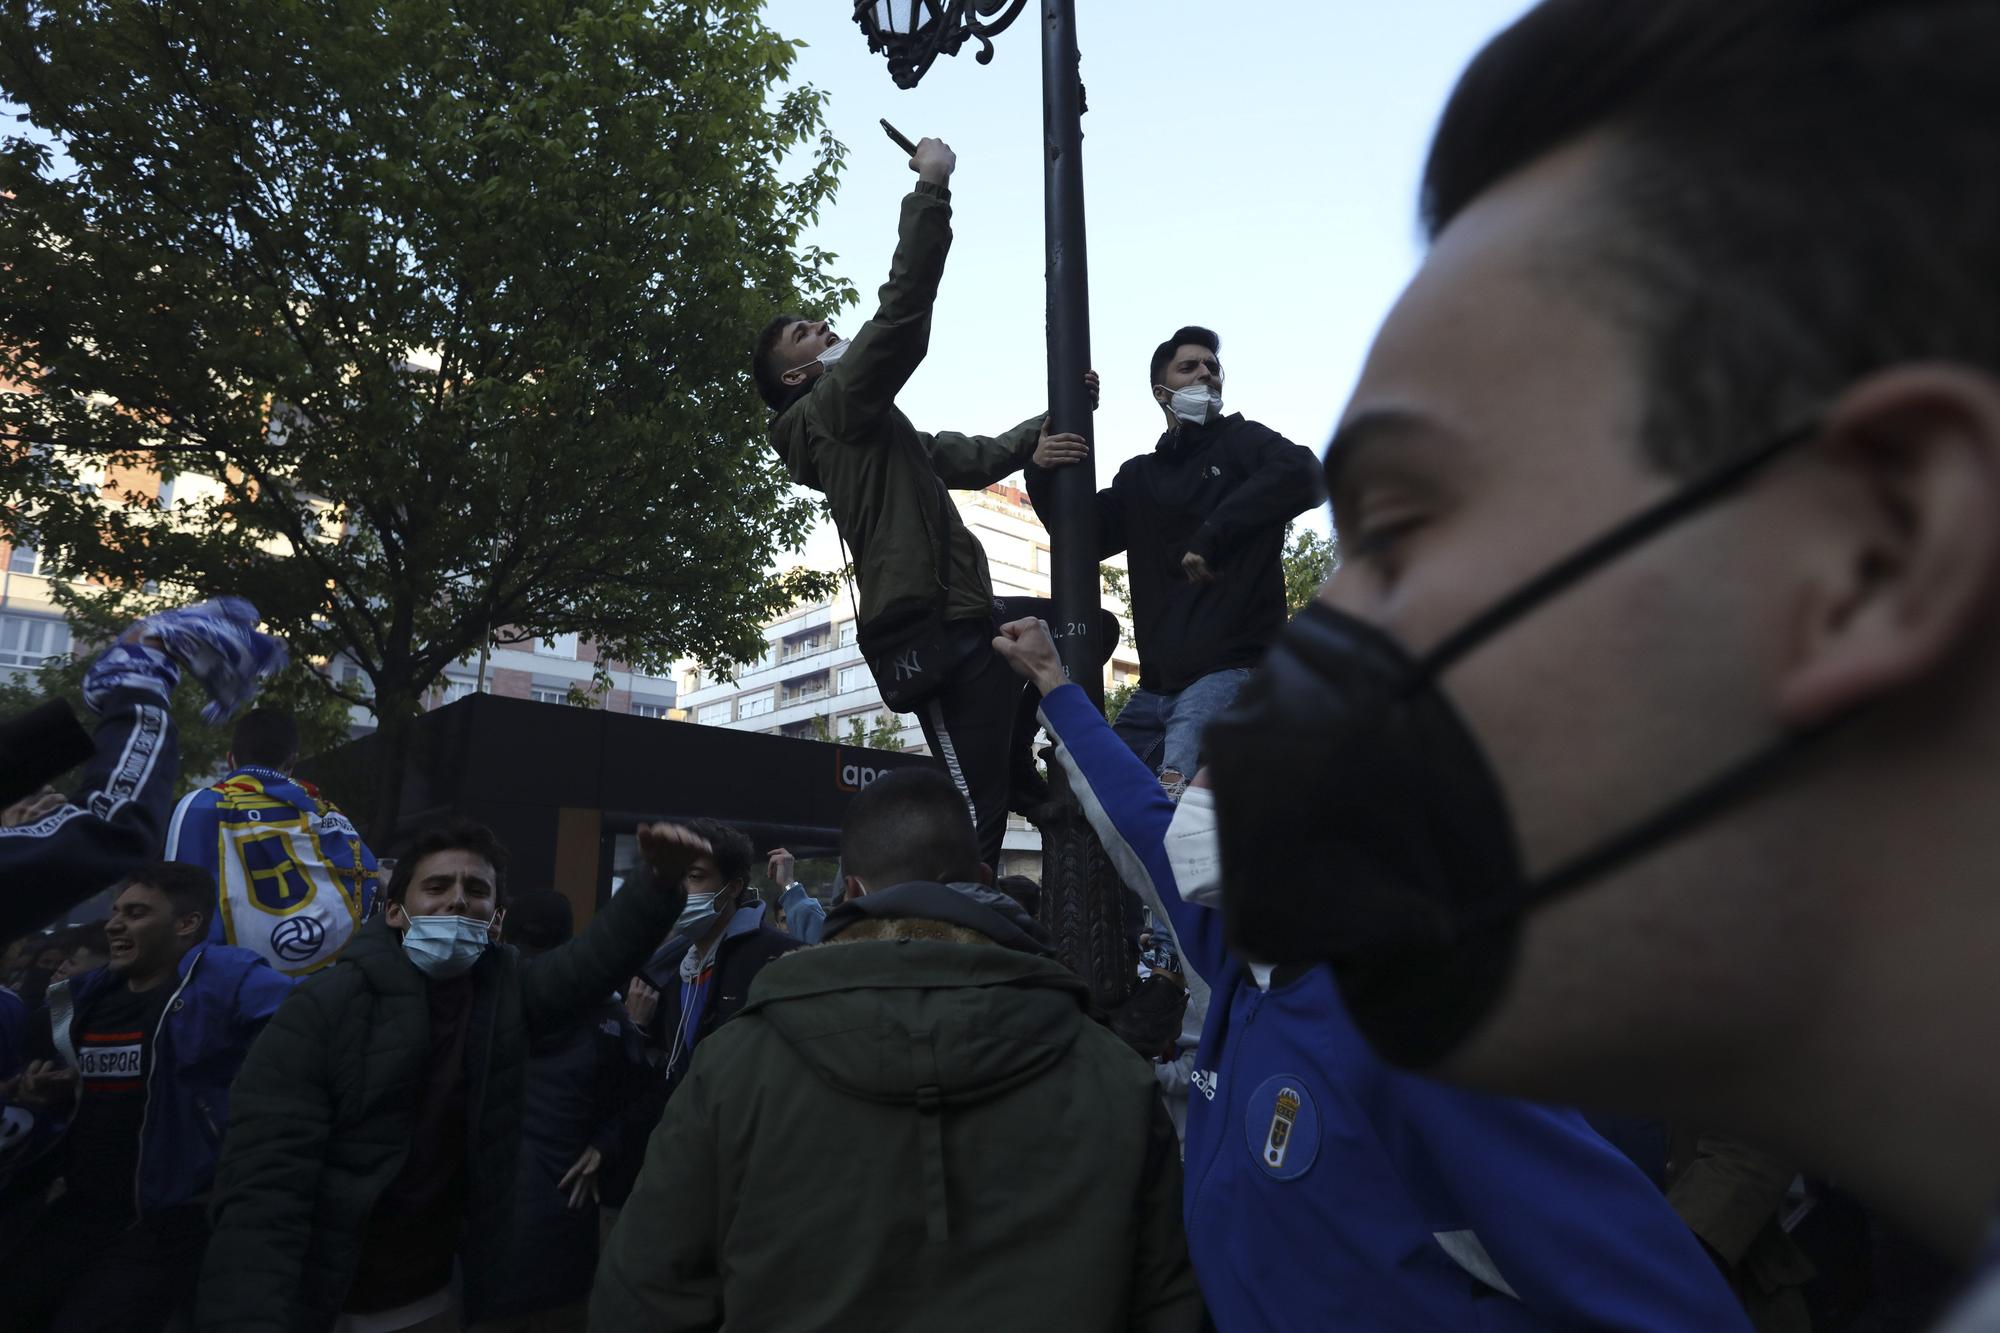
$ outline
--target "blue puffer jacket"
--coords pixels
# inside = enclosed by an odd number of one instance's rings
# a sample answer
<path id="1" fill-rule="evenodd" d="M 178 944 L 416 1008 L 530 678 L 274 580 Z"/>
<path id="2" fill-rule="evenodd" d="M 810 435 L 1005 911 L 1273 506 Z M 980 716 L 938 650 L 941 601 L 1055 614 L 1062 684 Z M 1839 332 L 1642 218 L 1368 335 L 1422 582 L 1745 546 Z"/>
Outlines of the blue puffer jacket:
<path id="1" fill-rule="evenodd" d="M 1184 1213 L 1190 1252 L 1212 1318 L 1222 1333 L 1304 1328 L 1521 1333 L 1588 1329 L 1640 1333 L 1748 1333 L 1749 1323 L 1721 1275 L 1655 1187 L 1575 1112 L 1460 1089 L 1386 1066 L 1353 1029 L 1328 968 L 1312 968 L 1279 984 L 1230 953 L 1218 911 L 1184 900 L 1163 846 L 1175 806 L 1073 683 L 1047 694 L 1041 710 L 1086 813 L 1121 873 L 1170 921 L 1189 965 L 1213 988 L 1193 1078 L 1186 1125 Z"/>
<path id="2" fill-rule="evenodd" d="M 142 1216 L 195 1201 L 207 1193 L 213 1181 L 223 1130 L 228 1121 L 230 1087 L 254 1039 L 294 984 L 248 950 L 210 943 L 193 949 L 180 960 L 175 988 L 154 1037 L 151 1071 L 148 1076 L 135 1187 L 137 1208 Z M 51 1034 L 60 1057 L 70 1068 L 78 1067 L 73 1031 L 75 1019 L 121 978 L 101 967 L 51 987 L 48 1000 Z"/>

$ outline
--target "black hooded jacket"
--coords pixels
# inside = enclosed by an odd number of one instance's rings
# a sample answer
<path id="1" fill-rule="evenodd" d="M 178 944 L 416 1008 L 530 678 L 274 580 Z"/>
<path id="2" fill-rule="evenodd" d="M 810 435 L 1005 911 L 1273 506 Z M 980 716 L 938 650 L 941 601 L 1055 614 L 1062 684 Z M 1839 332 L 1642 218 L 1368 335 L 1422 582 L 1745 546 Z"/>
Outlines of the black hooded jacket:
<path id="1" fill-rule="evenodd" d="M 1129 460 L 1097 497 L 1099 559 L 1127 550 L 1131 604 L 1144 689 L 1174 693 L 1213 671 L 1257 665 L 1287 620 L 1282 555 L 1288 522 L 1324 499 L 1319 464 L 1313 452 L 1236 413 L 1199 427 L 1182 422 L 1162 436 L 1151 453 Z M 1029 495 L 1045 518 L 1051 473 L 1029 462 L 1025 471 Z M 1208 584 L 1191 583 L 1181 562 L 1189 552 L 1200 554 L 1218 577 Z"/>

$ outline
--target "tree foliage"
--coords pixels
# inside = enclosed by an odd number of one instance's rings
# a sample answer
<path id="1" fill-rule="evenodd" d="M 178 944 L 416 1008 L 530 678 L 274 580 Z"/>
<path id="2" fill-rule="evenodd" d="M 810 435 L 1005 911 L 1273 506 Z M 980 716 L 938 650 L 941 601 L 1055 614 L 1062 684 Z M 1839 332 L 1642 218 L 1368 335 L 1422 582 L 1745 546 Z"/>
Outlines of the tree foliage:
<path id="1" fill-rule="evenodd" d="M 577 632 L 639 667 L 743 655 L 766 617 L 831 582 L 821 575 L 773 573 L 771 550 L 802 544 L 813 510 L 790 492 L 764 444 L 765 412 L 747 379 L 747 350 L 777 307 L 837 308 L 854 296 L 800 234 L 832 194 L 845 149 L 825 130 L 819 91 L 785 84 L 797 46 L 763 26 L 755 0 L 383 0 L 361 7 L 250 0 L 171 6 L 27 0 L 0 10 L 0 89 L 36 130 L 0 144 L 0 390 L 0 486 L 0 534 L 40 546 L 78 604 L 109 620 L 145 598 L 242 593 L 306 661 L 350 657 L 372 688 L 344 690 L 399 733 L 432 680 L 486 643 Z M 177 480 L 164 503 L 145 468 Z"/>
<path id="2" fill-rule="evenodd" d="M 813 737 L 819 741 L 890 751 L 903 751 L 907 746 L 901 735 L 902 725 L 892 713 L 883 712 L 868 720 L 858 715 L 850 717 L 845 734 L 836 733 L 830 715 L 817 715 L 812 720 Z"/>
<path id="3" fill-rule="evenodd" d="M 1289 613 L 1295 615 L 1309 605 L 1322 585 L 1339 563 L 1337 539 L 1320 536 L 1311 530 L 1294 526 L 1288 534 L 1289 540 L 1282 557 L 1286 598 Z"/>

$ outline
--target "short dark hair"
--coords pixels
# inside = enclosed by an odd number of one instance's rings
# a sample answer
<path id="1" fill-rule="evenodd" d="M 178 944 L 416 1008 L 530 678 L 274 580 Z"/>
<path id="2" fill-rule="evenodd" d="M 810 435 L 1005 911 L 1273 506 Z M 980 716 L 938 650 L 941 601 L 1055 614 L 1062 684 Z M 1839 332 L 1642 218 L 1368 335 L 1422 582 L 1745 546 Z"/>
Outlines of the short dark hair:
<path id="1" fill-rule="evenodd" d="M 971 881 L 979 878 L 980 849 L 967 801 L 949 777 L 938 767 L 903 768 L 877 777 L 852 799 L 841 826 L 840 855 L 845 873 L 866 881 L 873 891 L 913 881 Z"/>
<path id="2" fill-rule="evenodd" d="M 571 939 L 574 931 L 572 906 L 566 896 L 552 889 L 536 888 L 520 892 L 508 903 L 504 938 L 525 952 L 540 953 L 559 947 Z"/>
<path id="3" fill-rule="evenodd" d="M 1192 344 L 1204 347 L 1219 357 L 1219 336 L 1211 330 L 1200 326 L 1183 326 L 1156 348 L 1152 356 L 1149 372 L 1149 386 L 1160 384 L 1165 367 L 1179 347 Z"/>
<path id="4" fill-rule="evenodd" d="M 2000 306 L 1992 299 L 2000 258 L 2000 78 L 2000 7 L 1974 0 L 1695 0 L 1636 5 L 1620 0 L 1546 0 L 1494 39 L 1467 68 L 1445 108 L 1423 177 L 1421 215 L 1433 239 L 1486 190 L 1552 151 L 1601 131 L 1607 151 L 1596 201 L 1550 242 L 1550 267 L 1639 335 L 1648 387 L 1641 438 L 1650 461 L 1670 474 L 1704 470 L 1805 419 L 1857 378 L 1896 362 L 1930 358 L 2000 368 Z"/>
<path id="5" fill-rule="evenodd" d="M 743 881 L 747 884 L 756 851 L 749 837 L 736 828 L 712 818 L 699 817 L 676 821 L 706 840 L 712 849 L 722 881 L 726 884 Z"/>
<path id="6" fill-rule="evenodd" d="M 454 819 L 417 833 L 399 848 L 394 872 L 384 895 L 386 901 L 401 904 L 422 860 L 435 853 L 456 850 L 470 852 L 486 860 L 495 870 L 495 903 L 505 900 L 506 850 L 489 827 L 467 819 Z"/>
<path id="7" fill-rule="evenodd" d="M 997 878 L 993 887 L 1013 900 L 1031 916 L 1038 916 L 1042 892 L 1040 885 L 1034 880 L 1022 875 L 1008 875 Z"/>
<path id="8" fill-rule="evenodd" d="M 156 890 L 167 898 L 175 916 L 198 913 L 206 927 L 217 907 L 217 884 L 212 874 L 203 867 L 172 861 L 154 861 L 140 865 L 126 875 L 123 887 L 140 885 Z"/>
<path id="9" fill-rule="evenodd" d="M 278 769 L 297 758 L 299 748 L 299 729 L 294 719 L 283 710 L 260 706 L 248 712 L 237 723 L 232 734 L 231 751 L 236 764 Z"/>
<path id="10" fill-rule="evenodd" d="M 790 367 L 779 367 L 775 353 L 782 335 L 789 326 L 803 321 L 803 316 L 792 313 L 781 313 L 768 322 L 758 336 L 753 355 L 753 379 L 760 397 L 774 411 L 781 410 L 797 391 L 797 386 L 786 385 L 781 377 Z"/>

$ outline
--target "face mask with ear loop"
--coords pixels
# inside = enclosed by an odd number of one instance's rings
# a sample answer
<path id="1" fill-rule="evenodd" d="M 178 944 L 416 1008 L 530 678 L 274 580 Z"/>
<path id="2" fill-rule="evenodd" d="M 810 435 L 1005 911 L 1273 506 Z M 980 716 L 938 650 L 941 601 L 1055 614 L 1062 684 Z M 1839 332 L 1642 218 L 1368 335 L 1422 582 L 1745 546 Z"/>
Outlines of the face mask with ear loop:
<path id="1" fill-rule="evenodd" d="M 1275 963 L 1331 963 L 1356 1025 L 1391 1063 L 1427 1069 L 1451 1052 L 1497 1006 L 1513 971 L 1522 919 L 1540 905 L 1585 886 L 1735 806 L 1780 775 L 1800 751 L 1855 714 L 1781 734 L 1545 874 L 1529 877 L 1504 791 L 1473 730 L 1438 684 L 1446 669 L 1556 595 L 1695 512 L 1737 491 L 1814 429 L 1786 433 L 1631 517 L 1498 600 L 1419 658 L 1372 624 L 1315 601 L 1291 623 L 1233 705 L 1209 724 L 1202 743 L 1215 794 L 1223 906 L 1232 947 Z"/>
<path id="2" fill-rule="evenodd" d="M 1219 392 L 1204 384 L 1196 383 L 1171 391 L 1168 401 L 1163 405 L 1175 418 L 1196 425 L 1204 424 L 1220 415 L 1222 400 Z"/>

